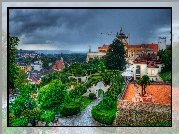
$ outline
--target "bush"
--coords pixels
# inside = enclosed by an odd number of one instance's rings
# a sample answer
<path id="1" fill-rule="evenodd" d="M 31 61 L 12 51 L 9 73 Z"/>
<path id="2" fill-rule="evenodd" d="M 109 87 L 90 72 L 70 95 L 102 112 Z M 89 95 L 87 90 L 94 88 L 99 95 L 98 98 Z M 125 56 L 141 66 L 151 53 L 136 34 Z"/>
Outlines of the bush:
<path id="1" fill-rule="evenodd" d="M 42 121 L 45 121 L 46 123 L 46 125 L 53 121 L 55 116 L 55 112 L 48 110 L 47 110 L 45 115 L 45 113 L 41 113 L 40 119 L 38 120 Z"/>
<path id="2" fill-rule="evenodd" d="M 14 119 L 16 120 L 10 125 L 13 126 L 27 126 L 28 122 L 28 118 L 21 118 L 23 119 L 19 118 Z"/>
<path id="3" fill-rule="evenodd" d="M 92 109 L 91 113 L 92 111 L 92 117 L 97 121 L 103 124 L 105 124 L 109 125 L 113 124 L 113 120 L 114 121 L 116 116 L 116 112 L 115 109 L 113 109 L 107 112 L 103 110 L 99 111 L 97 110 L 95 106 L 93 106 Z"/>
<path id="4" fill-rule="evenodd" d="M 13 123 L 16 117 L 13 113 L 9 113 L 9 122 L 10 124 Z"/>
<path id="5" fill-rule="evenodd" d="M 61 115 L 66 117 L 67 116 L 75 115 L 79 113 L 80 111 L 80 106 L 76 105 L 66 105 L 68 106 L 64 106 L 62 112 L 61 110 Z"/>
<path id="6" fill-rule="evenodd" d="M 90 99 L 92 100 L 96 98 L 96 95 L 94 93 L 90 93 L 89 96 Z"/>

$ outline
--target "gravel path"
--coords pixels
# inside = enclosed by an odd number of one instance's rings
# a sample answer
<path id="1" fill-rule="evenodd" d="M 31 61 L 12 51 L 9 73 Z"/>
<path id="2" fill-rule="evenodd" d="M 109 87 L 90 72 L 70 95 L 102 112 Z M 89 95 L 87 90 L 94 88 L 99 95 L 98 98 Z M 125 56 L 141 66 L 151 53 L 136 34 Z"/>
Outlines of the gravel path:
<path id="1" fill-rule="evenodd" d="M 63 118 L 59 118 L 60 120 L 60 126 L 99 126 L 99 124 L 96 124 L 96 123 L 92 121 L 92 117 L 91 113 L 92 107 L 93 106 L 97 105 L 102 99 L 102 96 L 100 96 L 100 97 L 89 104 L 79 115 L 71 117 Z"/>

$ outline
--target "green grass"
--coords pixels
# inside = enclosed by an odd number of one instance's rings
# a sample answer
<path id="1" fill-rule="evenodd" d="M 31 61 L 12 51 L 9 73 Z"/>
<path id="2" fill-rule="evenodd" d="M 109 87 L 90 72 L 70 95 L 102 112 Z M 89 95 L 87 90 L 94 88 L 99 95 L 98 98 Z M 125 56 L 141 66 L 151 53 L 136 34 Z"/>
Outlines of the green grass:
<path id="1" fill-rule="evenodd" d="M 98 96 L 100 96 L 103 92 L 102 88 L 101 90 L 100 88 L 98 91 Z"/>
<path id="2" fill-rule="evenodd" d="M 93 100 L 92 100 L 87 97 L 82 97 L 82 99 L 80 98 L 77 99 L 75 103 L 75 104 L 80 105 L 80 112 L 84 110 Z M 84 106 L 82 106 L 82 102 L 84 102 Z"/>
<path id="3" fill-rule="evenodd" d="M 94 75 L 89 78 L 93 79 L 101 79 L 103 77 L 100 75 Z"/>

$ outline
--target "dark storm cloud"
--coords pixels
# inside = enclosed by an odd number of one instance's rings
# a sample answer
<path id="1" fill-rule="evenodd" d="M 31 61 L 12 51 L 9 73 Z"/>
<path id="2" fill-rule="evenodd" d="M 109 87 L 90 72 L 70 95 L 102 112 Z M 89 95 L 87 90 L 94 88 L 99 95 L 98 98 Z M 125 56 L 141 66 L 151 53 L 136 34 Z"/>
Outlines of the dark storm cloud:
<path id="1" fill-rule="evenodd" d="M 115 37 L 115 35 L 107 35 L 110 33 L 115 34 L 123 27 L 124 34 L 130 33 L 130 44 L 136 44 L 147 43 L 153 40 L 158 40 L 159 35 L 170 35 L 166 29 L 162 32 L 161 28 L 165 29 L 170 28 L 171 22 L 171 12 L 168 10 L 159 9 L 159 10 L 152 9 L 148 10 L 144 10 L 140 9 L 136 10 L 132 9 L 129 10 L 123 9 L 124 10 L 118 9 L 80 9 L 21 9 L 11 9 L 10 12 L 9 25 L 10 23 L 10 34 L 15 35 L 21 38 L 21 44 L 50 44 L 56 46 L 60 49 L 68 48 L 68 49 L 72 48 L 75 49 L 77 45 L 83 47 L 85 47 L 91 44 L 96 44 L 96 48 L 101 45 L 107 43 L 107 44 L 112 43 L 112 41 Z M 100 34 L 102 33 L 106 33 L 108 34 Z"/>
<path id="2" fill-rule="evenodd" d="M 28 10 L 16 10 L 10 11 L 10 34 L 20 36 L 24 35 L 29 38 L 24 43 L 31 43 L 29 44 L 38 43 L 43 43 L 45 42 L 44 37 L 52 40 L 55 41 L 62 39 L 70 42 L 75 41 L 74 39 L 78 40 L 79 38 L 84 37 L 84 34 L 81 34 L 81 33 L 85 33 L 85 29 L 86 31 L 87 29 L 86 34 L 91 35 L 87 38 L 93 37 L 92 35 L 94 29 L 92 28 L 88 28 L 88 26 L 96 27 L 93 25 L 99 25 L 97 24 L 92 25 L 94 16 L 95 16 L 94 11 L 78 10 L 66 10 L 68 9 L 62 10 L 30 10 L 26 9 Z M 33 40 L 31 39 L 30 38 L 34 38 Z M 81 35 L 79 35 L 79 31 Z M 72 40 L 69 39 L 71 38 Z"/>

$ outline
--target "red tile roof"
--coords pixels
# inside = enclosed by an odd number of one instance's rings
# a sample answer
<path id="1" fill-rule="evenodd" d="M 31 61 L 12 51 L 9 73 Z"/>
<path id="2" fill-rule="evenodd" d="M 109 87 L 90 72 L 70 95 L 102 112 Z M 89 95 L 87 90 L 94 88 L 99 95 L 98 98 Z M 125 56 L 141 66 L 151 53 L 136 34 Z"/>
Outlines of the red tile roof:
<path id="1" fill-rule="evenodd" d="M 55 69 L 60 70 L 64 68 L 64 66 L 62 62 L 60 61 L 62 60 L 56 60 L 55 66 L 54 64 L 52 68 L 54 70 Z"/>
<path id="2" fill-rule="evenodd" d="M 158 68 L 157 64 L 161 64 L 161 60 L 159 59 L 157 59 L 157 55 L 154 53 L 150 53 L 152 54 L 148 55 L 145 53 L 144 53 L 139 56 L 141 57 L 137 57 L 134 61 L 134 64 L 147 64 L 147 67 L 152 68 Z"/>
<path id="3" fill-rule="evenodd" d="M 158 44 L 147 44 L 147 48 L 153 49 L 154 52 L 158 52 Z"/>
<path id="4" fill-rule="evenodd" d="M 128 48 L 140 48 L 142 46 L 140 45 L 128 45 Z"/>

